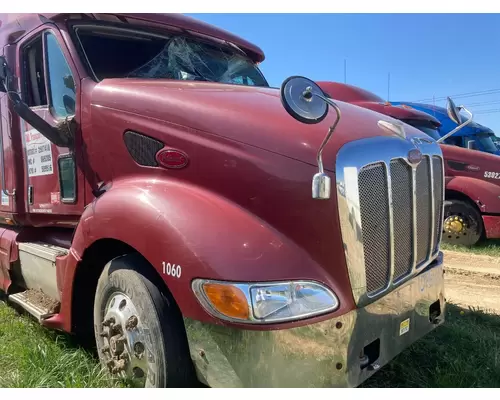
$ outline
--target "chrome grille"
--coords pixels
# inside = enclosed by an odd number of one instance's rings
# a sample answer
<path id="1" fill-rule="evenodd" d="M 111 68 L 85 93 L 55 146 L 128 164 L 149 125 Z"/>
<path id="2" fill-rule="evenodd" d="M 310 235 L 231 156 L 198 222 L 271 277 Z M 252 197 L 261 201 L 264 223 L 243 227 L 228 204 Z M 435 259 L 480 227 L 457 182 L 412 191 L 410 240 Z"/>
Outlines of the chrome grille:
<path id="1" fill-rule="evenodd" d="M 367 288 L 368 292 L 375 292 L 384 288 L 387 284 L 390 271 L 390 254 L 389 243 L 390 239 L 389 224 L 389 208 L 387 196 L 387 182 L 386 169 L 384 163 L 378 163 L 364 167 L 359 174 L 359 187 L 361 218 L 361 222 L 363 229 L 364 254 L 366 262 L 366 269 L 371 272 L 367 276 Z M 376 211 L 373 205 L 377 205 Z"/>
<path id="2" fill-rule="evenodd" d="M 418 145 L 424 156 L 418 166 L 411 166 L 407 159 L 408 152 L 416 147 L 410 141 L 392 137 L 379 137 L 362 140 L 345 145 L 338 154 L 336 168 L 337 191 L 339 214 L 349 275 L 354 296 L 358 306 L 364 306 L 401 284 L 431 263 L 438 256 L 441 226 L 443 199 L 443 175 L 442 154 L 438 145 L 434 142 L 425 139 Z"/>
<path id="3" fill-rule="evenodd" d="M 417 235 L 416 239 L 417 245 L 417 267 L 423 264 L 427 258 L 430 248 L 432 230 L 432 185 L 430 171 L 430 158 L 425 156 L 416 169 L 416 207 Z"/>
<path id="4" fill-rule="evenodd" d="M 439 249 L 439 245 L 441 237 L 441 231 L 443 216 L 443 200 L 444 196 L 443 189 L 443 166 L 442 159 L 438 157 L 434 156 L 432 160 L 433 165 L 434 185 L 434 194 L 436 207 L 435 212 L 436 216 L 435 220 L 434 235 L 434 252 L 437 252 Z"/>
<path id="5" fill-rule="evenodd" d="M 412 178 L 412 168 L 403 159 L 391 160 L 391 183 L 393 208 L 394 228 L 394 280 L 398 280 L 409 274 L 412 270 L 414 241 L 412 227 L 412 223 L 398 223 L 398 221 L 413 221 L 413 209 L 410 205 L 412 204 L 412 189 L 413 185 Z M 405 190 L 401 190 L 401 188 L 409 188 Z"/>

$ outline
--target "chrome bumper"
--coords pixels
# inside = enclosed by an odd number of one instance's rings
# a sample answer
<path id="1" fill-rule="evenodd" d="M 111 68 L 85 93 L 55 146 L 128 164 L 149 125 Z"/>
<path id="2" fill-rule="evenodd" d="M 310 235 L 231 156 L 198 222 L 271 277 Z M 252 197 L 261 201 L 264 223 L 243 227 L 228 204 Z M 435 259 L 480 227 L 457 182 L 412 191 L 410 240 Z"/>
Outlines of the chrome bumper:
<path id="1" fill-rule="evenodd" d="M 371 304 L 330 320 L 298 328 L 268 331 L 253 331 L 228 328 L 186 319 L 185 322 L 191 353 L 200 381 L 211 387 L 356 387 L 410 345 L 444 322 L 445 309 L 442 253 L 439 261 L 400 287 Z"/>

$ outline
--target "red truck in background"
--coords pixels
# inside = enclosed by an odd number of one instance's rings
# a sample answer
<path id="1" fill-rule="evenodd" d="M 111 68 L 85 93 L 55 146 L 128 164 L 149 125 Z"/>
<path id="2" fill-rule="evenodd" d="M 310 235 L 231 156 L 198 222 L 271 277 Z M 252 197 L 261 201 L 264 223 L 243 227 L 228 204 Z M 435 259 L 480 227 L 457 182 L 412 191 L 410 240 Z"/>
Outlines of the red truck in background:
<path id="1" fill-rule="evenodd" d="M 410 345 L 444 322 L 443 256 L 440 247 L 443 200 L 443 168 L 441 148 L 418 129 L 398 126 L 396 120 L 346 103 L 333 103 L 313 82 L 301 77 L 289 77 L 279 89 L 271 88 L 257 66 L 265 57 L 260 48 L 230 33 L 180 15 L 148 14 L 0 14 L 0 89 L 5 93 L 0 102 L 2 198 L 0 209 L 0 286 L 10 303 L 19 305 L 38 319 L 43 326 L 94 338 L 102 364 L 114 375 L 127 377 L 139 387 L 189 386 L 199 382 L 212 387 L 357 386 Z M 417 188 L 411 185 L 412 174 L 417 175 Z"/>
<path id="2" fill-rule="evenodd" d="M 443 228 L 443 241 L 448 243 L 472 246 L 482 239 L 489 239 L 500 238 L 500 157 L 476 150 L 440 143 L 444 158 L 445 174 L 445 204 Z M 325 82 L 317 82 L 324 92 L 331 98 L 351 103 L 380 113 L 399 120 L 424 132 L 437 141 L 442 139 L 437 130 L 441 122 L 431 115 L 407 106 L 393 106 L 375 94 L 361 88 L 336 82 Z"/>

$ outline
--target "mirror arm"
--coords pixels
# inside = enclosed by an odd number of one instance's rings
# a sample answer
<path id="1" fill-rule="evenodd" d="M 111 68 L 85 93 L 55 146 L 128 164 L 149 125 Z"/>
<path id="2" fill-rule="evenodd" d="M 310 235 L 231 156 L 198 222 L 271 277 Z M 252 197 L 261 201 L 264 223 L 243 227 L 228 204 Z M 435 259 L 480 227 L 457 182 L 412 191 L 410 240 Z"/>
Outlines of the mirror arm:
<path id="1" fill-rule="evenodd" d="M 333 108 L 337 114 L 337 118 L 333 125 L 329 129 L 329 130 L 322 143 L 317 153 L 317 160 L 320 173 L 324 173 L 324 169 L 323 165 L 322 154 L 324 148 L 329 141 L 340 120 L 341 116 L 341 112 L 338 106 L 334 102 L 329 99 L 318 94 L 312 94 L 320 98 Z"/>
<path id="2" fill-rule="evenodd" d="M 449 137 L 451 136 L 461 129 L 466 126 L 471 122 L 473 118 L 473 114 L 463 106 L 460 106 L 459 109 L 462 109 L 470 115 L 469 119 L 457 127 L 447 134 L 443 136 L 439 139 L 438 138 L 437 143 L 441 143 Z"/>
<path id="3" fill-rule="evenodd" d="M 331 179 L 324 171 L 322 156 L 323 149 L 329 141 L 339 122 L 341 117 L 341 112 L 338 106 L 331 100 L 319 94 L 313 93 L 313 95 L 318 97 L 324 101 L 336 111 L 337 118 L 336 119 L 329 129 L 317 153 L 318 172 L 313 176 L 312 185 L 312 197 L 315 199 L 329 199 L 331 195 Z"/>

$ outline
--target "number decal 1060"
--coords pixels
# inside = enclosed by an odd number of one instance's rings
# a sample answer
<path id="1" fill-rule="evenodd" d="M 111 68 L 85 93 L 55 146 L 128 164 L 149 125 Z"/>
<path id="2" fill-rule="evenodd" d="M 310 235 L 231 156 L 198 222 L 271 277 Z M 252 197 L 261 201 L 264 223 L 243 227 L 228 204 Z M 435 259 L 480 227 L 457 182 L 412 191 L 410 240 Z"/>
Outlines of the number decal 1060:
<path id="1" fill-rule="evenodd" d="M 484 176 L 485 178 L 500 179 L 500 173 L 497 172 L 485 171 Z"/>
<path id="2" fill-rule="evenodd" d="M 165 274 L 176 278 L 180 278 L 181 277 L 182 269 L 180 265 L 162 262 L 163 274 Z"/>

